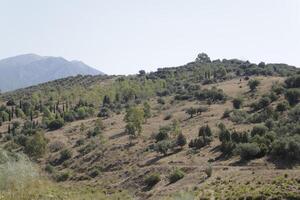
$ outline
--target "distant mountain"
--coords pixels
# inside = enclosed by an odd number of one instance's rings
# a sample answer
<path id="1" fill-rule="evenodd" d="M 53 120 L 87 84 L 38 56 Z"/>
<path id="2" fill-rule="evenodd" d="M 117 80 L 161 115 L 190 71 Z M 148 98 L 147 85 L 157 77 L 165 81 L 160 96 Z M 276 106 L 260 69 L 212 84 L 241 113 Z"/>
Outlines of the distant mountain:
<path id="1" fill-rule="evenodd" d="M 40 56 L 33 54 L 25 54 L 0 60 L 0 89 L 2 92 L 14 90 L 49 81 L 70 76 L 75 76 L 79 74 L 84 75 L 94 75 L 105 74 L 87 65 L 80 61 L 69 61 L 61 57 Z"/>

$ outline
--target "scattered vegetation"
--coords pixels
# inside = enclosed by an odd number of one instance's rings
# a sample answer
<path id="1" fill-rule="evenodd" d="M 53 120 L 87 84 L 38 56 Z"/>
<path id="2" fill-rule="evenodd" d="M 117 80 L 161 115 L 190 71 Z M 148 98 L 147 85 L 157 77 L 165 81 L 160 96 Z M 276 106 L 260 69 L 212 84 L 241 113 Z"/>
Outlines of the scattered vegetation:
<path id="1" fill-rule="evenodd" d="M 176 68 L 161 68 L 154 72 L 147 73 L 141 69 L 138 75 L 128 76 L 76 76 L 58 80 L 1 95 L 0 116 L 1 144 L 7 155 L 17 152 L 18 156 L 10 156 L 12 168 L 18 174 L 19 157 L 25 156 L 19 161 L 35 166 L 32 162 L 36 162 L 54 181 L 71 183 L 82 180 L 99 182 L 111 189 L 106 194 L 114 193 L 111 186 L 121 180 L 125 188 L 144 184 L 149 190 L 166 177 L 170 183 L 179 182 L 173 186 L 183 183 L 179 180 L 189 173 L 195 173 L 194 166 L 173 170 L 169 176 L 166 172 L 171 165 L 179 166 L 190 162 L 199 163 L 198 158 L 213 155 L 218 151 L 222 152 L 219 158 L 231 160 L 231 156 L 239 156 L 242 162 L 236 162 L 246 165 L 249 160 L 264 157 L 263 162 L 283 163 L 290 166 L 298 165 L 300 158 L 300 109 L 299 105 L 300 97 L 299 70 L 293 67 L 281 64 L 252 63 L 235 59 L 212 60 L 205 54 L 199 54 L 195 61 Z M 31 182 L 19 190 L 13 187 L 17 196 L 25 187 L 31 193 L 29 199 L 44 198 L 44 193 L 62 199 L 65 194 L 64 183 L 54 183 L 42 180 L 38 175 L 31 178 L 25 177 Z M 79 191 L 70 189 L 69 199 L 101 199 L 110 198 L 101 191 Z M 203 176 L 199 180 L 211 177 L 208 182 L 217 180 L 223 185 L 234 186 L 215 176 L 212 166 L 200 170 Z M 7 195 L 8 179 L 9 169 L 2 168 L 0 182 L 5 199 L 9 199 Z M 160 169 L 159 173 L 150 174 L 140 182 L 140 174 L 153 167 Z M 222 81 L 239 81 L 232 93 Z M 233 195 L 229 189 L 224 196 L 244 197 L 238 189 Z M 272 86 L 266 83 L 268 79 L 261 76 L 277 76 Z M 50 188 L 36 187 L 40 191 L 30 190 L 41 183 Z M 207 157 L 209 163 L 220 162 L 217 158 Z M 25 172 L 30 176 L 38 172 L 34 167 L 29 169 L 35 173 Z M 129 135 L 130 142 L 133 137 L 134 143 L 124 142 Z M 120 199 L 128 198 L 122 191 Z M 250 92 L 246 92 L 245 83 L 249 86 Z M 198 132 L 193 131 L 201 124 Z M 220 143 L 215 141 L 218 136 Z M 184 148 L 187 143 L 190 148 Z M 297 196 L 291 192 L 291 197 Z M 86 194 L 97 195 L 91 197 Z M 284 80 L 278 76 L 286 77 Z M 254 194 L 253 198 L 260 195 Z M 231 103 L 225 102 L 231 99 Z M 143 193 L 143 189 L 138 194 Z"/>

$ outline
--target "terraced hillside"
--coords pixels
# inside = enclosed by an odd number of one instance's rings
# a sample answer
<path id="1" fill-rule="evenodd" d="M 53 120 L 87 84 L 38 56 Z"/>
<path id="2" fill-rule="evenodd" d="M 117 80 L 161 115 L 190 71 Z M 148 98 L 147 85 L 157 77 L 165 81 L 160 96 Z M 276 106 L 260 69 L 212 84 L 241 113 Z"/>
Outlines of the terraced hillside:
<path id="1" fill-rule="evenodd" d="M 299 123 L 300 77 L 298 69 L 287 65 L 267 64 L 261 63 L 257 65 L 247 62 L 235 60 L 211 61 L 206 54 L 199 54 L 195 62 L 176 68 L 160 69 L 156 72 L 148 74 L 141 70 L 138 75 L 130 76 L 100 77 L 95 76 L 75 77 L 64 79 L 2 95 L 3 103 L 1 110 L 2 123 L 0 128 L 2 149 L 18 154 L 24 152 L 40 169 L 43 177 L 62 187 L 87 187 L 100 188 L 102 198 L 120 198 L 119 193 L 125 198 L 140 199 L 209 199 L 213 197 L 217 199 L 300 199 L 300 140 Z M 48 190 L 37 197 L 47 199 Z M 100 196 L 90 196 L 89 199 L 100 199 Z M 59 198 L 66 199 L 71 198 L 66 195 Z"/>

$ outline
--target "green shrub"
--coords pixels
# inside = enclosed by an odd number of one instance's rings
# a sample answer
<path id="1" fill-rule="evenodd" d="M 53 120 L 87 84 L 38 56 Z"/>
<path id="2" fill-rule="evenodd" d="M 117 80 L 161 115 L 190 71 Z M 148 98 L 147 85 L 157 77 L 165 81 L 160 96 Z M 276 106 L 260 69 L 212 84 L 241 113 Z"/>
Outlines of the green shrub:
<path id="1" fill-rule="evenodd" d="M 161 140 L 163 141 L 159 141 L 155 146 L 155 150 L 160 153 L 164 155 L 167 155 L 169 149 L 173 148 L 173 143 L 171 141 L 167 140 Z"/>
<path id="2" fill-rule="evenodd" d="M 205 146 L 211 143 L 212 141 L 212 137 L 208 137 L 202 138 L 204 137 L 197 137 L 199 138 L 192 139 L 189 144 L 190 149 L 191 148 L 200 149 Z"/>
<path id="3" fill-rule="evenodd" d="M 194 118 L 192 117 L 197 113 L 197 109 L 193 107 L 189 108 L 186 110 L 186 113 L 190 115 L 190 118 Z"/>
<path id="4" fill-rule="evenodd" d="M 231 117 L 230 116 L 231 110 L 227 109 L 224 111 L 222 118 L 224 119 L 227 118 Z"/>
<path id="5" fill-rule="evenodd" d="M 67 122 L 72 122 L 76 120 L 76 112 L 72 110 L 72 111 L 65 112 L 64 115 L 64 120 Z"/>
<path id="6" fill-rule="evenodd" d="M 260 135 L 261 136 L 265 134 L 268 130 L 268 128 L 266 126 L 262 125 L 257 125 L 255 126 L 254 126 L 251 132 L 251 135 L 252 137 L 256 135 Z"/>
<path id="7" fill-rule="evenodd" d="M 233 150 L 234 151 L 236 147 L 236 143 L 235 143 L 231 141 L 225 141 L 221 143 L 221 149 L 222 153 L 226 155 L 230 155 L 233 154 Z"/>
<path id="8" fill-rule="evenodd" d="M 222 89 L 218 89 L 215 87 L 210 88 L 212 89 L 206 89 L 199 91 L 195 94 L 195 97 L 199 100 L 206 100 L 211 102 L 213 102 L 211 103 L 220 101 L 222 102 L 226 101 L 227 98 L 225 94 Z"/>
<path id="9" fill-rule="evenodd" d="M 219 134 L 219 140 L 222 142 L 227 142 L 231 140 L 231 134 L 230 132 L 223 123 L 221 123 L 218 125 L 219 131 L 220 129 Z"/>
<path id="10" fill-rule="evenodd" d="M 181 132 L 177 137 L 176 144 L 181 147 L 184 147 L 182 146 L 186 145 L 187 141 L 186 142 L 186 138 Z"/>
<path id="11" fill-rule="evenodd" d="M 83 139 L 78 139 L 76 142 L 76 146 L 80 146 L 83 145 L 85 140 Z"/>
<path id="12" fill-rule="evenodd" d="M 70 172 L 66 171 L 68 172 L 63 172 L 57 175 L 56 180 L 59 182 L 63 182 L 68 180 L 70 176 Z"/>
<path id="13" fill-rule="evenodd" d="M 94 129 L 89 131 L 88 133 L 88 137 L 94 137 L 100 134 L 101 134 L 102 131 L 101 130 L 100 126 L 96 126 Z M 126 127 L 126 130 L 129 131 L 129 132 L 126 133 L 130 134 L 130 132 L 131 131 L 127 130 L 129 127 Z"/>
<path id="14" fill-rule="evenodd" d="M 300 161 L 300 136 L 298 135 L 294 135 L 296 136 L 290 137 L 280 138 L 275 140 L 272 144 L 271 148 L 272 148 L 271 154 L 274 156 L 279 157 L 286 160 L 293 161 Z"/>
<path id="15" fill-rule="evenodd" d="M 260 150 L 259 146 L 255 143 L 242 143 L 244 144 L 239 144 L 238 148 L 237 146 L 237 151 L 240 156 L 242 160 L 247 160 L 252 159 L 258 157 L 259 153 L 260 155 Z"/>
<path id="16" fill-rule="evenodd" d="M 163 126 L 165 127 L 160 127 L 159 132 L 155 137 L 157 143 L 158 142 L 169 138 L 169 134 L 168 134 L 170 131 L 171 130 L 169 126 Z"/>
<path id="17" fill-rule="evenodd" d="M 300 75 L 296 75 L 292 76 L 286 79 L 285 82 L 287 88 L 299 88 L 300 86 Z"/>
<path id="18" fill-rule="evenodd" d="M 246 111 L 240 110 L 234 110 L 230 115 L 230 119 L 232 122 L 239 123 L 239 124 L 242 123 L 246 123 L 248 121 L 249 115 Z"/>
<path id="19" fill-rule="evenodd" d="M 267 107 L 271 102 L 271 99 L 268 97 L 263 97 L 259 100 L 258 105 L 258 106 L 260 109 L 263 108 Z"/>
<path id="20" fill-rule="evenodd" d="M 269 130 L 270 128 L 270 130 L 274 128 L 276 124 L 274 120 L 272 119 L 268 119 L 265 121 L 265 125 Z"/>
<path id="21" fill-rule="evenodd" d="M 147 119 L 151 117 L 151 108 L 149 103 L 148 102 L 144 102 L 143 106 L 144 114 L 144 118 Z"/>
<path id="22" fill-rule="evenodd" d="M 16 143 L 22 146 L 26 146 L 26 144 L 29 138 L 26 136 L 22 134 L 18 135 L 17 134 L 15 141 Z"/>
<path id="23" fill-rule="evenodd" d="M 260 81 L 256 79 L 252 79 L 248 81 L 248 85 L 251 91 L 257 90 L 256 89 L 257 87 L 260 83 Z"/>
<path id="24" fill-rule="evenodd" d="M 29 156 L 38 158 L 39 157 L 43 156 L 46 151 L 46 147 L 47 143 L 46 138 L 45 138 L 43 133 L 38 132 L 27 141 L 25 147 L 24 151 L 29 155 Z"/>
<path id="25" fill-rule="evenodd" d="M 100 173 L 101 172 L 97 169 L 93 169 L 89 174 L 89 176 L 93 178 L 97 177 Z"/>
<path id="26" fill-rule="evenodd" d="M 288 89 L 285 94 L 285 97 L 288 101 L 290 105 L 294 105 L 298 103 L 300 98 L 300 89 L 296 88 L 298 89 L 294 89 L 294 88 L 292 89 Z"/>
<path id="27" fill-rule="evenodd" d="M 240 97 L 238 98 L 236 98 L 232 100 L 233 106 L 235 109 L 240 109 L 243 103 L 243 99 Z"/>
<path id="28" fill-rule="evenodd" d="M 197 108 L 196 109 L 197 114 L 200 114 L 201 116 L 202 112 L 207 112 L 208 110 L 208 108 L 206 107 L 201 106 Z"/>
<path id="29" fill-rule="evenodd" d="M 48 127 L 50 130 L 56 130 L 62 127 L 63 127 L 64 123 L 63 119 L 59 118 L 57 119 L 52 120 L 49 124 Z"/>
<path id="30" fill-rule="evenodd" d="M 60 154 L 60 159 L 62 162 L 71 158 L 72 157 L 72 153 L 69 149 L 65 149 L 61 151 Z"/>
<path id="31" fill-rule="evenodd" d="M 213 169 L 211 165 L 209 164 L 205 169 L 204 171 L 208 178 L 212 176 Z"/>
<path id="32" fill-rule="evenodd" d="M 205 126 L 203 126 L 199 128 L 198 136 L 201 137 L 205 138 L 206 137 L 211 137 L 212 136 L 212 132 L 210 127 L 207 125 Z"/>
<path id="33" fill-rule="evenodd" d="M 282 84 L 276 83 L 272 85 L 272 92 L 273 92 L 278 95 L 283 94 L 284 90 L 284 86 L 283 88 Z"/>
<path id="34" fill-rule="evenodd" d="M 271 93 L 267 96 L 271 99 L 272 102 L 276 101 L 279 97 L 275 92 L 269 92 Z"/>
<path id="35" fill-rule="evenodd" d="M 168 178 L 170 183 L 174 183 L 183 178 L 184 177 L 184 173 L 183 171 L 179 169 L 175 169 L 169 176 Z"/>
<path id="36" fill-rule="evenodd" d="M 291 120 L 295 122 L 299 122 L 300 120 L 300 105 L 298 105 L 291 110 L 290 111 L 288 115 L 290 120 Z"/>
<path id="37" fill-rule="evenodd" d="M 164 105 L 166 103 L 164 99 L 162 98 L 158 98 L 157 100 L 157 104 L 158 103 L 162 105 Z"/>
<path id="38" fill-rule="evenodd" d="M 280 112 L 284 112 L 284 111 L 288 110 L 289 106 L 289 103 L 287 101 L 283 101 L 283 102 L 278 103 L 276 107 L 276 110 Z"/>
<path id="39" fill-rule="evenodd" d="M 147 186 L 147 187 L 151 188 L 159 182 L 161 181 L 160 175 L 158 173 L 154 173 L 149 175 L 148 175 L 145 179 L 144 181 Z"/>
<path id="40" fill-rule="evenodd" d="M 98 117 L 107 118 L 111 116 L 111 112 L 109 108 L 105 107 L 101 107 L 101 108 L 97 116 Z"/>
<path id="41" fill-rule="evenodd" d="M 86 118 L 94 115 L 94 109 L 91 107 L 83 106 L 76 109 L 76 119 L 80 119 L 78 120 L 84 119 Z"/>
<path id="42" fill-rule="evenodd" d="M 53 166 L 51 164 L 47 164 L 45 168 L 45 171 L 49 173 L 49 174 L 53 174 L 55 170 Z"/>
<path id="43" fill-rule="evenodd" d="M 63 149 L 65 145 L 62 141 L 56 140 L 58 141 L 53 141 L 53 142 L 49 144 L 49 148 L 50 152 L 55 152 L 59 151 Z"/>

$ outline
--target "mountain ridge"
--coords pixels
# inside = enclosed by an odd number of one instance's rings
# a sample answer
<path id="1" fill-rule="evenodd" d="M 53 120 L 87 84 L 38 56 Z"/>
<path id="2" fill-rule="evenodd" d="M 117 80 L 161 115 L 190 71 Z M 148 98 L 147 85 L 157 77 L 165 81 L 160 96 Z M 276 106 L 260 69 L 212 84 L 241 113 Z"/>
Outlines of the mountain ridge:
<path id="1" fill-rule="evenodd" d="M 45 56 L 41 56 L 36 54 L 23 54 L 16 56 L 10 57 L 0 60 L 0 89 L 2 92 L 11 91 L 17 89 L 23 88 L 34 85 L 70 76 L 83 75 L 103 75 L 104 73 L 94 68 L 87 65 L 81 61 L 69 61 L 62 57 Z M 13 82 L 9 80 L 16 80 Z"/>

